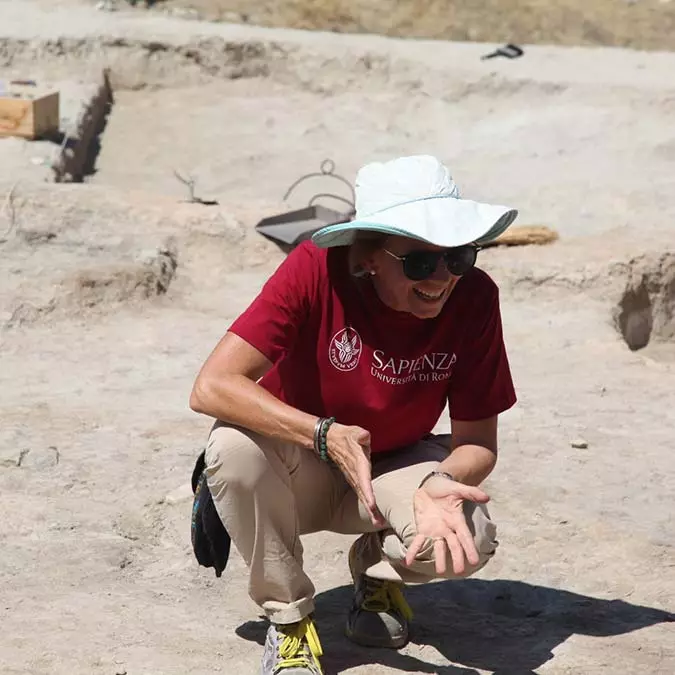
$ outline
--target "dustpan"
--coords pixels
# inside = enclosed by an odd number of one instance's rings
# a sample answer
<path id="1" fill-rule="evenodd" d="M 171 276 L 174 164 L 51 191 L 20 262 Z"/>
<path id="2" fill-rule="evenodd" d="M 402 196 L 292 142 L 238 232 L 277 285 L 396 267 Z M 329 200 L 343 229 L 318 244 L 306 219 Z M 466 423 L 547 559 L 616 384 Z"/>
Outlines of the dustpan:
<path id="1" fill-rule="evenodd" d="M 355 213 L 355 195 L 352 185 L 345 179 L 335 173 L 335 163 L 331 160 L 324 160 L 320 167 L 320 171 L 307 174 L 295 181 L 289 188 L 283 198 L 284 202 L 297 186 L 306 180 L 314 177 L 336 179 L 349 187 L 352 201 L 336 194 L 327 192 L 316 193 L 309 201 L 308 206 L 262 219 L 255 227 L 257 231 L 286 250 L 290 250 L 305 240 L 310 238 L 314 232 L 325 226 L 350 221 Z M 315 203 L 319 198 L 329 198 L 343 203 L 346 207 L 340 210 Z"/>

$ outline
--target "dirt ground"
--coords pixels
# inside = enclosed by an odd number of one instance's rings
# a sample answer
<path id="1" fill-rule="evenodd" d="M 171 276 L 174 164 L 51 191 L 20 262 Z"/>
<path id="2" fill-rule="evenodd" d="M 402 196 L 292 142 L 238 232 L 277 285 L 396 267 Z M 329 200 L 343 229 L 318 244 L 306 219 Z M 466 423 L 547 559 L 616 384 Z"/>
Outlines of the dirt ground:
<path id="1" fill-rule="evenodd" d="M 470 3 L 459 0 L 254 0 L 161 0 L 153 5 L 155 9 L 194 13 L 198 17 L 224 21 L 236 21 L 260 25 L 343 32 L 372 33 L 398 37 L 432 38 L 446 40 L 535 44 L 583 45 L 597 45 L 656 50 L 670 50 L 675 48 L 675 5 L 669 0 L 560 0 L 474 0 Z"/>
<path id="2" fill-rule="evenodd" d="M 675 54 L 534 46 L 517 62 L 480 61 L 487 45 L 391 40 L 369 35 L 332 35 L 199 22 L 142 11 L 104 13 L 78 1 L 0 3 L 0 65 L 4 72 L 83 82 L 108 67 L 115 95 L 92 173 L 82 184 L 53 184 L 28 169 L 32 148 L 5 154 L 0 144 L 0 359 L 0 674 L 5 675 L 189 675 L 257 673 L 266 626 L 248 597 L 246 570 L 236 550 L 222 579 L 196 564 L 190 546 L 190 472 L 211 423 L 188 410 L 187 400 L 197 368 L 284 255 L 252 228 L 261 217 L 299 206 L 327 183 L 318 182 L 280 202 L 289 183 L 330 157 L 350 181 L 361 162 L 412 152 L 434 152 L 447 161 L 466 194 L 518 206 L 520 223 L 552 226 L 561 238 L 548 246 L 487 249 L 480 263 L 500 284 L 505 334 L 520 403 L 502 417 L 500 463 L 487 484 L 501 547 L 494 561 L 473 579 L 414 587 L 406 591 L 415 614 L 412 642 L 399 652 L 360 649 L 343 638 L 342 626 L 350 598 L 347 537 L 323 533 L 305 538 L 306 565 L 317 587 L 317 619 L 327 673 L 477 675 L 671 675 L 675 670 L 675 235 Z M 220 202 L 212 206 L 191 203 L 174 170 L 195 177 L 197 196 Z"/>

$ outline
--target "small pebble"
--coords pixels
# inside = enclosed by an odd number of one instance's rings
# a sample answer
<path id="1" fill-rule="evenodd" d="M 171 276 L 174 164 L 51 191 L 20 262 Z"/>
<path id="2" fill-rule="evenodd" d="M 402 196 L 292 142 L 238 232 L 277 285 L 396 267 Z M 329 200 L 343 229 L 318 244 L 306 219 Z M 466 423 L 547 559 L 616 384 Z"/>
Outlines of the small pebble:
<path id="1" fill-rule="evenodd" d="M 571 442 L 571 447 L 580 449 L 584 449 L 588 448 L 588 444 L 585 440 L 581 439 L 576 439 Z"/>

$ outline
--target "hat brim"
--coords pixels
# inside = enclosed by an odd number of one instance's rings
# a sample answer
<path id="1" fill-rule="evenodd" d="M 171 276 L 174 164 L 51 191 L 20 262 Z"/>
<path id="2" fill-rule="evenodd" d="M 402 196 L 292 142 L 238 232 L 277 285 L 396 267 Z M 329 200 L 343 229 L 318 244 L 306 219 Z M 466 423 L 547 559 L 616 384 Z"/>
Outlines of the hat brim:
<path id="1" fill-rule="evenodd" d="M 312 241 L 320 248 L 351 245 L 357 231 L 362 230 L 417 239 L 439 247 L 450 248 L 472 243 L 480 244 L 491 241 L 504 232 L 514 221 L 518 214 L 517 210 L 506 206 L 486 204 L 452 197 L 439 197 L 405 203 L 365 217 L 358 217 L 351 221 L 323 227 L 312 235 Z"/>

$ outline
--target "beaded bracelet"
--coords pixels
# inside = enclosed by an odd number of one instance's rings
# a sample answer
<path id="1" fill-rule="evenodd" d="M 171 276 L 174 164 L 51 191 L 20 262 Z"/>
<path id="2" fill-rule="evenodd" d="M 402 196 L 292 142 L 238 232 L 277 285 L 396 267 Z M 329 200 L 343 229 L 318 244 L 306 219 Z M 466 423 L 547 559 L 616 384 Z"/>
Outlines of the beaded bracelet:
<path id="1" fill-rule="evenodd" d="M 314 450 L 325 463 L 330 461 L 327 450 L 327 436 L 328 430 L 332 424 L 336 421 L 336 417 L 331 417 L 327 418 L 319 418 L 315 426 L 314 435 Z"/>

